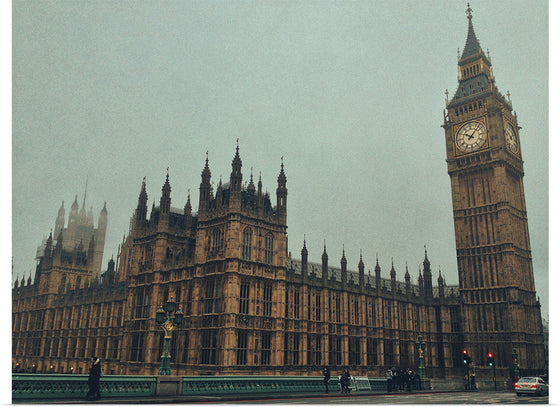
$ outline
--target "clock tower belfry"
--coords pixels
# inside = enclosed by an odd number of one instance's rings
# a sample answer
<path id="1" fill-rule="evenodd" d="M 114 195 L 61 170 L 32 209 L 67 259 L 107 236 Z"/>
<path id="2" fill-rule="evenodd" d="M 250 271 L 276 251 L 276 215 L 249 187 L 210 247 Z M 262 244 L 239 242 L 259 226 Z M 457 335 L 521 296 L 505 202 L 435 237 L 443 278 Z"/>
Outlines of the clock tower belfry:
<path id="1" fill-rule="evenodd" d="M 472 9 L 467 6 L 468 34 L 462 54 L 458 56 L 458 87 L 452 99 L 447 101 L 444 124 L 448 168 L 451 184 L 457 258 L 463 318 L 464 344 L 477 364 L 483 363 L 486 353 L 493 352 L 498 367 L 514 367 L 514 363 L 521 369 L 538 369 L 546 366 L 543 342 L 540 304 L 536 298 L 523 181 L 524 171 L 519 136 L 519 126 L 508 95 L 507 99 L 498 91 L 493 74 L 491 60 L 482 50 L 473 28 Z"/>

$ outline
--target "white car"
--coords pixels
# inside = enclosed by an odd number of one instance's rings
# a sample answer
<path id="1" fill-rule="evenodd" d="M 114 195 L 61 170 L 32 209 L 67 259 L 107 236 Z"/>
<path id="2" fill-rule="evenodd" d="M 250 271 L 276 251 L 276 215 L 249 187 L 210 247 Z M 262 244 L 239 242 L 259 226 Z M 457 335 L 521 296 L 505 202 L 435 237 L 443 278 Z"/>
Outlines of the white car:
<path id="1" fill-rule="evenodd" d="M 546 384 L 544 380 L 539 377 L 521 377 L 515 384 L 515 389 L 517 396 L 521 396 L 523 394 L 530 394 L 542 396 L 548 393 L 548 384 Z"/>

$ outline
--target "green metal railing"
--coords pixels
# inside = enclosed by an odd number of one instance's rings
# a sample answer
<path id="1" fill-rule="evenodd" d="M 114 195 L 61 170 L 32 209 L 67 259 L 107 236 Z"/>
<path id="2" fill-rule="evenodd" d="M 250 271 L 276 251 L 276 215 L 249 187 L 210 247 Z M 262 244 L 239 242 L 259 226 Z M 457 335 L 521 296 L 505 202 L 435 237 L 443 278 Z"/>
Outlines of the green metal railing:
<path id="1" fill-rule="evenodd" d="M 179 379 L 182 383 L 178 396 L 215 395 L 221 395 L 247 393 L 265 393 L 324 392 L 325 388 L 322 376 L 309 377 L 301 376 L 184 376 Z M 83 400 L 88 390 L 87 380 L 89 376 L 82 374 L 12 374 L 12 401 L 53 400 L 57 399 L 72 400 Z M 100 384 L 100 392 L 103 399 L 109 399 L 145 397 L 156 397 L 157 376 L 138 376 L 110 375 L 101 377 Z M 387 392 L 387 380 L 383 378 L 370 378 L 368 391 L 377 392 Z M 329 391 L 335 392 L 340 391 L 339 377 L 333 376 L 329 382 Z M 429 381 L 423 379 L 421 389 L 429 388 Z M 411 389 L 417 390 L 418 384 Z"/>
<path id="2" fill-rule="evenodd" d="M 322 377 L 282 376 L 184 376 L 183 380 L 182 395 L 200 395 L 250 393 L 267 393 L 304 392 L 324 392 L 325 386 Z M 332 378 L 329 383 L 329 390 L 335 391 L 339 390 L 338 378 Z"/>
<path id="3" fill-rule="evenodd" d="M 63 399 L 83 399 L 88 391 L 87 379 L 88 375 L 70 374 L 14 374 L 12 377 L 12 400 Z M 151 396 L 155 395 L 156 383 L 156 376 L 129 376 L 111 375 L 100 378 L 100 393 L 104 398 L 135 397 Z"/>

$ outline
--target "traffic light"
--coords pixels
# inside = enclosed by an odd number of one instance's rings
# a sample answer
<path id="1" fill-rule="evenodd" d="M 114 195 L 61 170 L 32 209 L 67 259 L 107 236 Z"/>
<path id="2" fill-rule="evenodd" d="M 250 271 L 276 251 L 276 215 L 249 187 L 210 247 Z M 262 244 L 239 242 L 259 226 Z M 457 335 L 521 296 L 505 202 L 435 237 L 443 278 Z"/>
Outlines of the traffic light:
<path id="1" fill-rule="evenodd" d="M 468 353 L 466 349 L 463 349 L 462 353 L 463 355 L 463 362 L 466 366 L 468 364 L 468 360 L 469 358 Z"/>
<path id="2" fill-rule="evenodd" d="M 488 353 L 487 358 L 487 363 L 489 367 L 490 365 L 490 367 L 494 366 L 494 357 L 492 353 Z"/>

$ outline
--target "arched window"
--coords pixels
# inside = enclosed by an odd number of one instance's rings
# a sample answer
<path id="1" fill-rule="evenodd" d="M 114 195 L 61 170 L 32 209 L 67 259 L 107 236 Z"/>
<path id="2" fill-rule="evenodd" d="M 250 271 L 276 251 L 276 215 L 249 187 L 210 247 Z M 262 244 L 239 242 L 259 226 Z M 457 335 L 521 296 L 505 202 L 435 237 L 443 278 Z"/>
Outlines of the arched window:
<path id="1" fill-rule="evenodd" d="M 222 241 L 223 243 L 222 237 L 222 233 L 221 229 L 216 229 L 213 231 L 212 238 L 212 251 L 214 252 L 219 251 L 222 247 Z"/>
<path id="2" fill-rule="evenodd" d="M 246 228 L 243 232 L 243 236 L 242 255 L 242 259 L 246 260 L 250 260 L 251 258 L 251 248 L 252 236 L 252 232 L 250 228 Z"/>
<path id="3" fill-rule="evenodd" d="M 265 238 L 265 243 L 264 262 L 267 264 L 272 264 L 273 260 L 273 238 L 272 234 L 268 234 Z"/>

